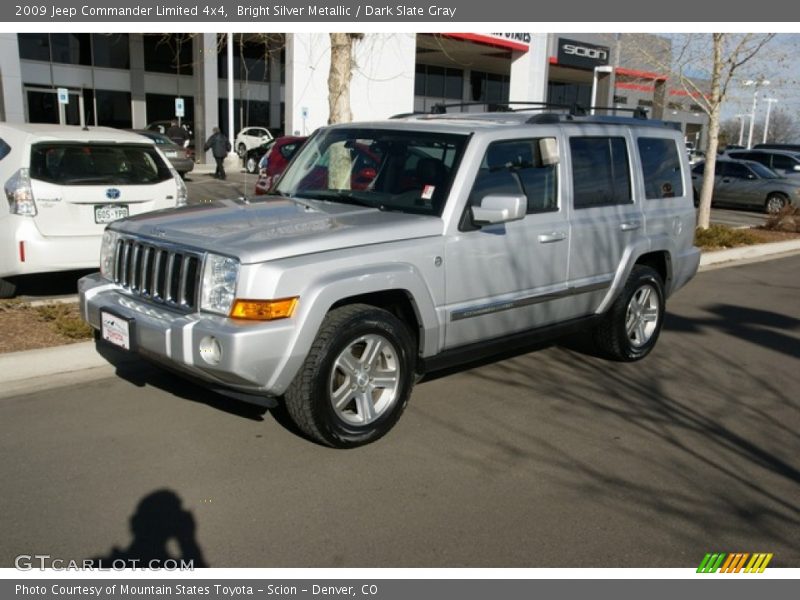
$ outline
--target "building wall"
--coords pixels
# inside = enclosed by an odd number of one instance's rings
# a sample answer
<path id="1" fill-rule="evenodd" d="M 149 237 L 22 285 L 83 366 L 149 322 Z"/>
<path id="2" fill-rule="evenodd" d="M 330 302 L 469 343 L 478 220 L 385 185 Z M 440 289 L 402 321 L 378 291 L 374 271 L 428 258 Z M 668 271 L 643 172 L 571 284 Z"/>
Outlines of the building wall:
<path id="1" fill-rule="evenodd" d="M 351 105 L 354 121 L 385 119 L 395 114 L 413 111 L 414 102 L 415 34 L 366 34 L 364 38 L 355 43 L 355 59 L 356 65 L 351 83 Z M 328 33 L 287 33 L 286 76 L 286 133 L 308 135 L 317 128 L 327 124 L 329 113 L 327 83 L 330 66 L 330 39 Z"/>

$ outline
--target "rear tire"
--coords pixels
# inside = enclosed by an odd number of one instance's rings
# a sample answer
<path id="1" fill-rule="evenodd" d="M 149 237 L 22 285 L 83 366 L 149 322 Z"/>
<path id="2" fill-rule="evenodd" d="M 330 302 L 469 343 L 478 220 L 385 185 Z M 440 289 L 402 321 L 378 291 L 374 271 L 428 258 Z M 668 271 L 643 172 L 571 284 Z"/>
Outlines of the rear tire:
<path id="1" fill-rule="evenodd" d="M 239 157 L 243 159 L 245 157 L 247 150 L 247 149 L 245 145 L 246 144 L 240 143 L 237 149 L 237 154 L 238 152 Z"/>
<path id="2" fill-rule="evenodd" d="M 308 355 L 284 397 L 286 410 L 300 430 L 313 440 L 337 448 L 351 448 L 370 443 L 382 437 L 396 424 L 406 405 L 414 383 L 414 345 L 412 337 L 404 323 L 388 311 L 364 304 L 355 304 L 332 310 L 325 318 Z"/>
<path id="3" fill-rule="evenodd" d="M 770 193 L 766 199 L 764 207 L 767 214 L 777 214 L 787 205 L 788 199 L 780 193 Z"/>
<path id="4" fill-rule="evenodd" d="M 7 299 L 15 297 L 17 285 L 16 284 L 4 279 L 0 279 L 0 299 Z"/>
<path id="5" fill-rule="evenodd" d="M 258 169 L 258 161 L 253 157 L 249 157 L 245 159 L 245 168 L 247 173 L 251 174 L 255 174 Z"/>
<path id="6" fill-rule="evenodd" d="M 598 348 L 608 358 L 619 361 L 628 362 L 639 360 L 647 356 L 656 344 L 663 323 L 665 302 L 663 283 L 659 274 L 652 268 L 642 265 L 635 265 L 622 292 L 605 315 L 595 332 L 595 341 Z"/>

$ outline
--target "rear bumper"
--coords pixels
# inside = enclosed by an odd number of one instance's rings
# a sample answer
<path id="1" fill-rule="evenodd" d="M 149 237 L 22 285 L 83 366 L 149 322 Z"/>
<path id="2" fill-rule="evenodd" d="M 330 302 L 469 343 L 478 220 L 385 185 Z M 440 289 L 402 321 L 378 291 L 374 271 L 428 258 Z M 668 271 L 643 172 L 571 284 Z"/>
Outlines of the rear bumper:
<path id="1" fill-rule="evenodd" d="M 42 236 L 31 218 L 10 215 L 0 219 L 0 277 L 48 272 L 99 268 L 99 258 L 102 235 L 80 236 Z"/>
<path id="2" fill-rule="evenodd" d="M 672 282 L 667 294 L 671 295 L 689 282 L 696 274 L 698 270 L 701 256 L 700 250 L 696 247 L 692 247 L 685 253 L 676 257 L 673 262 Z"/>
<path id="3" fill-rule="evenodd" d="M 183 174 L 187 173 L 193 170 L 194 166 L 194 162 L 190 157 L 185 159 L 168 159 L 173 167 L 178 173 Z"/>

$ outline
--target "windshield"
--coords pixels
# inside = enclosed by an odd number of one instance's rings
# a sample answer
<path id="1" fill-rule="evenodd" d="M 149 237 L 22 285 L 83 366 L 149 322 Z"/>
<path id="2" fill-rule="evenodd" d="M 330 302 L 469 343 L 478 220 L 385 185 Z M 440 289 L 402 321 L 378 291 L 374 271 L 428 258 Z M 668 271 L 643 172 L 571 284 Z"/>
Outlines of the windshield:
<path id="1" fill-rule="evenodd" d="M 456 170 L 468 138 L 464 135 L 385 129 L 337 128 L 323 131 L 309 139 L 292 162 L 276 187 L 276 192 L 283 195 L 353 204 L 381 209 L 440 216 Z"/>
<path id="2" fill-rule="evenodd" d="M 751 162 L 747 164 L 760 178 L 769 179 L 776 179 L 780 177 L 776 172 L 765 166 L 759 163 Z"/>

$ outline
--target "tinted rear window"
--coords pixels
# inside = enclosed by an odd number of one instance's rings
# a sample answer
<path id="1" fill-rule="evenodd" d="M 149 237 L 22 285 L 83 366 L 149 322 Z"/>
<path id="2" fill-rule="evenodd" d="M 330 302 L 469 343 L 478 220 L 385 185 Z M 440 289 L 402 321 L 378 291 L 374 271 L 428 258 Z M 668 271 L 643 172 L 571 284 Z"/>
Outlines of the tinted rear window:
<path id="1" fill-rule="evenodd" d="M 32 146 L 30 172 L 31 178 L 62 185 L 142 185 L 158 183 L 170 179 L 172 175 L 169 169 L 153 147 L 144 145 L 108 144 L 43 143 Z"/>
<path id="2" fill-rule="evenodd" d="M 571 137 L 570 142 L 572 155 L 574 207 L 581 208 L 632 203 L 630 176 L 626 143 L 623 137 Z"/>
<path id="3" fill-rule="evenodd" d="M 675 141 L 671 139 L 640 137 L 637 141 L 642 163 L 645 190 L 647 199 L 669 198 L 683 195 L 683 186 L 680 159 Z"/>

